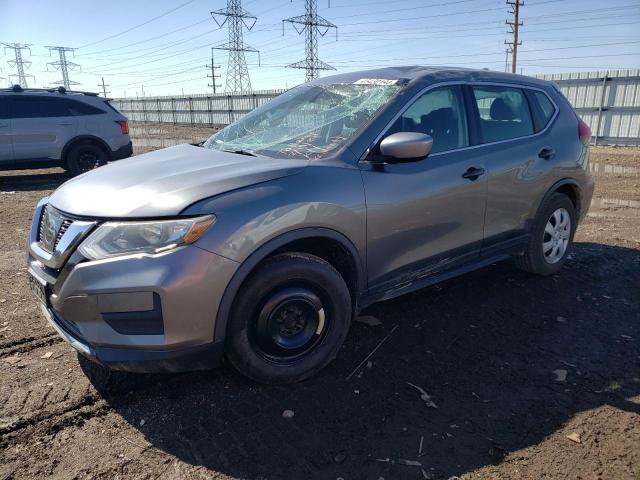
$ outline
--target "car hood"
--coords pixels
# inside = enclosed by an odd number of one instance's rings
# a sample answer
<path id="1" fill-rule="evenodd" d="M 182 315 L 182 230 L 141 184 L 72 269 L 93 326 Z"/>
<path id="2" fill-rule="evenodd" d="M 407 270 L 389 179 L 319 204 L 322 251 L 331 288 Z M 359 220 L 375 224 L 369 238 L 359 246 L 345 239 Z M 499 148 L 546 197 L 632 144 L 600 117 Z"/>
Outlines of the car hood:
<path id="1" fill-rule="evenodd" d="M 229 191 L 293 174 L 308 164 L 308 160 L 277 159 L 247 156 L 187 145 L 179 145 L 112 163 L 69 180 L 57 189 L 50 198 L 50 202 L 55 208 L 74 215 L 109 218 L 122 217 L 156 217 L 176 215 L 194 202 Z"/>

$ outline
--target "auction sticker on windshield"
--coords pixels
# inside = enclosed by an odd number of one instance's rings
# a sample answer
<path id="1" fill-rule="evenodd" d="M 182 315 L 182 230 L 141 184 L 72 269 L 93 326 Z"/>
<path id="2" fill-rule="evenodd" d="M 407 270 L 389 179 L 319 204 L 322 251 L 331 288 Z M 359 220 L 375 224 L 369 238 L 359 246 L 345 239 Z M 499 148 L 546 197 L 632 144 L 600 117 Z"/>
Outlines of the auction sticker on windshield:
<path id="1" fill-rule="evenodd" d="M 372 85 L 387 86 L 396 85 L 400 82 L 396 79 L 375 79 L 363 78 L 365 79 L 360 79 L 354 82 L 354 84 L 359 85 Z"/>

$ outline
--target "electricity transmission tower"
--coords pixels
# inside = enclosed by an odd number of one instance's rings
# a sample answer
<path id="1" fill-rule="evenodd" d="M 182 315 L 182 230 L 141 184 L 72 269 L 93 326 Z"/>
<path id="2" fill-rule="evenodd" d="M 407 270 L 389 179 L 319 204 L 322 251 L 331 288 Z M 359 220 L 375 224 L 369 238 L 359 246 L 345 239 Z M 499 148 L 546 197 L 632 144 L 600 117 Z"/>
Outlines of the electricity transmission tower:
<path id="1" fill-rule="evenodd" d="M 99 83 L 98 86 L 102 88 L 104 97 L 106 98 L 108 93 L 111 93 L 105 89 L 107 87 L 111 85 L 105 85 L 104 78 L 105 77 L 101 77 L 102 81 L 100 85 Z"/>
<path id="2" fill-rule="evenodd" d="M 62 74 L 62 79 L 52 83 L 54 84 L 63 85 L 66 90 L 69 90 L 71 85 L 78 85 L 79 83 L 69 79 L 69 70 L 74 70 L 80 66 L 78 64 L 68 61 L 66 57 L 67 51 L 72 53 L 76 50 L 74 48 L 54 46 L 48 46 L 50 53 L 53 51 L 57 51 L 59 55 L 59 60 L 55 62 L 51 62 L 47 63 L 47 66 L 51 65 L 55 70 L 60 70 Z"/>
<path id="3" fill-rule="evenodd" d="M 9 75 L 9 81 L 13 77 L 17 77 L 19 85 L 25 89 L 27 86 L 27 77 L 35 78 L 33 75 L 25 74 L 25 67 L 29 68 L 32 62 L 24 60 L 22 54 L 22 50 L 28 50 L 30 55 L 30 44 L 12 43 L 3 43 L 5 52 L 9 49 L 13 50 L 15 59 L 7 62 L 10 66 L 16 68 L 17 74 L 15 75 Z"/>
<path id="4" fill-rule="evenodd" d="M 217 92 L 217 88 L 221 87 L 221 85 L 217 83 L 217 79 L 221 77 L 220 75 L 215 73 L 215 70 L 221 68 L 219 65 L 215 65 L 213 52 L 214 48 L 212 48 L 211 57 L 211 64 L 205 66 L 211 70 L 211 73 L 207 75 L 207 78 L 211 78 L 211 84 L 208 84 L 209 87 L 212 87 L 214 96 Z"/>
<path id="5" fill-rule="evenodd" d="M 317 14 L 317 0 L 305 0 L 305 15 L 296 16 L 283 20 L 283 36 L 284 34 L 284 22 L 290 22 L 299 35 L 305 32 L 305 47 L 306 57 L 304 60 L 296 62 L 287 66 L 289 68 L 306 69 L 306 81 L 312 80 L 318 77 L 319 70 L 334 70 L 336 69 L 318 58 L 318 35 L 323 36 L 332 28 L 336 28 L 336 40 L 337 38 L 337 26 L 332 23 L 321 16 Z"/>
<path id="6" fill-rule="evenodd" d="M 505 40 L 505 44 L 509 46 L 510 53 L 512 54 L 511 71 L 512 73 L 516 73 L 517 55 L 518 46 L 523 43 L 519 39 L 519 27 L 523 25 L 523 23 L 520 19 L 520 7 L 524 5 L 524 0 L 507 0 L 506 2 L 511 8 L 510 12 L 513 16 L 513 21 L 507 20 L 505 23 L 510 27 L 510 31 L 507 33 L 513 34 L 513 40 L 509 42 Z"/>
<path id="7" fill-rule="evenodd" d="M 226 79 L 225 92 L 248 92 L 252 91 L 250 79 L 245 57 L 245 52 L 256 52 L 259 54 L 258 50 L 245 44 L 243 40 L 243 25 L 249 32 L 253 27 L 258 19 L 242 8 L 241 4 L 241 0 L 227 0 L 227 8 L 211 12 L 213 18 L 221 29 L 227 23 L 228 31 L 228 43 L 212 48 L 229 51 Z M 221 22 L 218 17 L 225 17 Z"/>

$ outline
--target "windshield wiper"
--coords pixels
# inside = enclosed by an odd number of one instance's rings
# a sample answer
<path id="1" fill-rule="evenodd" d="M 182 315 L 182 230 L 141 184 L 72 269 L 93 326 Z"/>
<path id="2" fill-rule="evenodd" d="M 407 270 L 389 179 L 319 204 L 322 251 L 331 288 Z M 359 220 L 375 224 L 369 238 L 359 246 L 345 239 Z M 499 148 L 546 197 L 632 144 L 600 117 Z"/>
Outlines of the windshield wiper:
<path id="1" fill-rule="evenodd" d="M 259 156 L 251 150 L 247 150 L 240 149 L 236 150 L 222 150 L 227 153 L 231 153 L 256 157 Z"/>

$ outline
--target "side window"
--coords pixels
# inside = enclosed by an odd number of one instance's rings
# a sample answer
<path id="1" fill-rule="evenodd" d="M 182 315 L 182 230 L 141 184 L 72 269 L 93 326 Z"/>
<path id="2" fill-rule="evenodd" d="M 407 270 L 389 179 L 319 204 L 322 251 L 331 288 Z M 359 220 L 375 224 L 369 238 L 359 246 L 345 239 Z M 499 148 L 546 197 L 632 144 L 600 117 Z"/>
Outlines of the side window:
<path id="1" fill-rule="evenodd" d="M 0 96 L 0 119 L 5 119 L 10 118 L 9 115 L 9 103 L 8 96 Z"/>
<path id="2" fill-rule="evenodd" d="M 534 134 L 532 119 L 527 100 L 522 90 L 518 88 L 482 86 L 484 87 L 472 87 L 480 115 L 480 124 L 483 143 L 512 139 Z"/>
<path id="3" fill-rule="evenodd" d="M 102 110 L 87 104 L 74 100 L 68 99 L 64 99 L 65 107 L 69 113 L 69 115 L 75 115 L 73 116 L 82 115 L 93 115 L 107 113 Z"/>
<path id="4" fill-rule="evenodd" d="M 70 116 L 71 114 L 66 107 L 63 99 L 40 96 L 21 96 L 12 97 L 12 118 L 40 118 L 53 117 Z"/>
<path id="5" fill-rule="evenodd" d="M 533 90 L 529 90 L 529 97 L 534 104 L 532 107 L 534 115 L 535 131 L 538 132 L 545 128 L 555 113 L 555 107 L 544 92 Z"/>
<path id="6" fill-rule="evenodd" d="M 464 103 L 460 87 L 445 87 L 432 90 L 419 97 L 398 119 L 391 129 L 390 133 L 403 132 L 416 132 L 428 134 L 433 138 L 433 153 L 446 151 L 469 146 L 467 124 Z"/>

